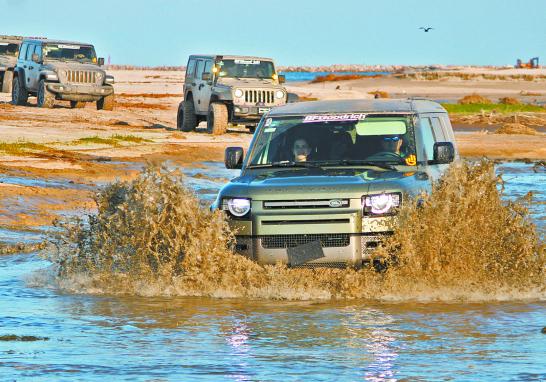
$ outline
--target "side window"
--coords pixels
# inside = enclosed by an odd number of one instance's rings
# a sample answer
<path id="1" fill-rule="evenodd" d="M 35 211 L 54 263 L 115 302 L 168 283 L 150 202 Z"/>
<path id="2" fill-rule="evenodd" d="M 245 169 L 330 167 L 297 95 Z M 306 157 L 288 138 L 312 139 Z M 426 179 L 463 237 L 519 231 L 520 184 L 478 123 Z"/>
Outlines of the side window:
<path id="1" fill-rule="evenodd" d="M 33 52 L 34 54 L 34 49 L 35 45 L 29 45 L 27 51 L 26 57 L 26 61 L 31 61 L 32 57 Z"/>
<path id="2" fill-rule="evenodd" d="M 197 80 L 201 80 L 204 67 L 204 61 L 202 60 L 198 60 L 197 63 L 196 68 L 195 77 Z"/>
<path id="3" fill-rule="evenodd" d="M 444 134 L 446 138 L 446 140 L 451 142 L 455 144 L 455 138 L 451 124 L 451 123 L 447 114 L 443 114 L 442 116 L 441 114 L 440 121 L 443 128 Z"/>
<path id="4" fill-rule="evenodd" d="M 209 60 L 205 61 L 204 73 L 211 73 L 212 69 L 212 60 Z"/>
<path id="5" fill-rule="evenodd" d="M 188 64 L 186 72 L 186 77 L 187 79 L 191 79 L 193 78 L 195 74 L 196 60 L 192 59 L 191 59 Z"/>
<path id="6" fill-rule="evenodd" d="M 436 141 L 440 142 L 444 142 L 447 141 L 446 137 L 444 134 L 440 120 L 438 117 L 432 117 L 431 120 L 432 120 L 432 124 L 434 135 L 436 139 Z"/>
<path id="7" fill-rule="evenodd" d="M 419 140 L 422 146 L 420 149 L 422 152 L 421 158 L 428 160 L 433 160 L 433 146 L 436 141 L 433 130 L 431 122 L 429 118 L 420 118 L 419 130 L 420 135 Z"/>
<path id="8" fill-rule="evenodd" d="M 39 61 L 41 61 L 42 57 L 42 46 L 40 45 L 36 45 L 35 48 L 34 53 L 38 55 Z"/>
<path id="9" fill-rule="evenodd" d="M 25 60 L 27 50 L 28 46 L 28 44 L 26 43 L 21 45 L 23 46 L 20 49 L 19 56 L 19 60 Z"/>

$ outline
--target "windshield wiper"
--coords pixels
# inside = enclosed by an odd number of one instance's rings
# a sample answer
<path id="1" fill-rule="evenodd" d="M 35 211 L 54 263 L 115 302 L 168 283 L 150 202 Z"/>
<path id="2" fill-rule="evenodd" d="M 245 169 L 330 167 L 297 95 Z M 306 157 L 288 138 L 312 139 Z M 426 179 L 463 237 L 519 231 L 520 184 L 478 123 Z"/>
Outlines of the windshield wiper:
<path id="1" fill-rule="evenodd" d="M 262 164 L 252 165 L 247 166 L 247 169 L 266 168 L 318 168 L 322 169 L 321 165 L 311 162 L 305 162 L 285 161 L 277 161 L 279 162 L 274 162 L 266 164 Z"/>
<path id="2" fill-rule="evenodd" d="M 350 165 L 367 166 L 373 166 L 388 170 L 397 171 L 396 167 L 391 164 L 383 162 L 373 162 L 362 160 L 352 160 L 342 159 L 340 160 L 320 161 L 319 164 L 323 166 L 335 165 L 352 166 Z"/>

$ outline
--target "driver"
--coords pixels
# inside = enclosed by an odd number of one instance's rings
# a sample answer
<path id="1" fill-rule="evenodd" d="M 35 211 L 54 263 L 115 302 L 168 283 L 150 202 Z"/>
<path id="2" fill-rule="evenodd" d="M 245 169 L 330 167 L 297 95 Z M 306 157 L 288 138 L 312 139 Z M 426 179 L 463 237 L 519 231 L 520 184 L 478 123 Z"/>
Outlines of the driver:
<path id="1" fill-rule="evenodd" d="M 403 158 L 403 154 L 401 153 L 401 149 L 403 142 L 403 138 L 399 135 L 386 135 L 381 137 L 380 144 L 381 148 L 380 151 L 374 154 L 366 159 L 372 161 L 376 160 L 380 161 L 391 160 L 400 160 Z"/>
<path id="2" fill-rule="evenodd" d="M 311 148 L 309 144 L 306 139 L 302 138 L 299 138 L 294 141 L 293 145 L 292 150 L 293 155 L 296 162 L 306 162 L 311 152 Z"/>

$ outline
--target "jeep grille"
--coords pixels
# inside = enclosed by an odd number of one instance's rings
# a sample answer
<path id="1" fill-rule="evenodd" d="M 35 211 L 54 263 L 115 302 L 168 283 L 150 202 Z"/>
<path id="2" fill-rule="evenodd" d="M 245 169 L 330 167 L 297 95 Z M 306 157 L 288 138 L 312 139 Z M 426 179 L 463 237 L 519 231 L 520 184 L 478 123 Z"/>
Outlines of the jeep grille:
<path id="1" fill-rule="evenodd" d="M 84 71 L 68 70 L 67 73 L 67 82 L 72 83 L 77 83 L 94 84 L 97 82 L 96 77 L 96 73 L 98 72 L 92 71 Z"/>
<path id="2" fill-rule="evenodd" d="M 274 104 L 274 91 L 266 90 L 254 90 L 248 89 L 250 90 L 245 90 L 245 102 L 250 103 L 261 103 L 265 105 L 270 104 Z"/>
<path id="3" fill-rule="evenodd" d="M 332 247 L 345 247 L 350 245 L 350 234 L 293 234 L 291 235 L 266 235 L 260 236 L 262 247 L 268 249 L 290 248 L 316 241 L 320 241 L 320 243 L 323 248 Z"/>

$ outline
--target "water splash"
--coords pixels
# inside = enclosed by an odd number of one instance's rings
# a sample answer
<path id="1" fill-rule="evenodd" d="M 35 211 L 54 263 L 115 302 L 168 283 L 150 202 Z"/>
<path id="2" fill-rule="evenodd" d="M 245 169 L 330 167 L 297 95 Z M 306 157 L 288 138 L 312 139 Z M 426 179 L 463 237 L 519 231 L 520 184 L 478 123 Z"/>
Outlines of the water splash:
<path id="1" fill-rule="evenodd" d="M 515 202 L 504 202 L 498 187 L 500 179 L 494 175 L 493 163 L 484 161 L 475 164 L 465 162 L 453 165 L 431 195 L 423 195 L 416 201 L 406 204 L 400 213 L 400 229 L 375 253 L 390 265 L 385 272 L 379 273 L 372 269 L 291 269 L 282 265 L 262 266 L 232 252 L 233 236 L 222 213 L 197 207 L 199 202 L 183 183 L 180 174 L 157 168 L 147 168 L 134 182 L 115 182 L 96 196 L 98 212 L 86 221 L 80 220 L 66 224 L 64 233 L 55 238 L 56 250 L 47 255 L 56 266 L 56 285 L 65 290 L 77 293 L 122 294 L 152 296 L 199 296 L 280 299 L 303 299 L 360 298 L 384 300 L 475 300 L 546 299 L 546 258 L 543 244 L 529 216 L 527 207 L 531 196 Z"/>

